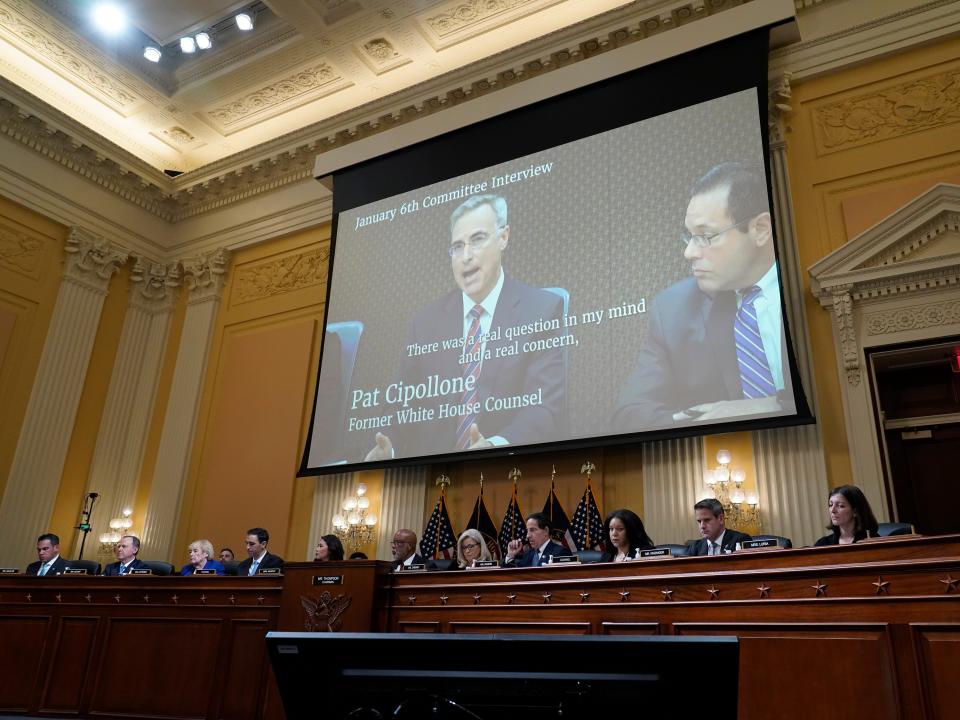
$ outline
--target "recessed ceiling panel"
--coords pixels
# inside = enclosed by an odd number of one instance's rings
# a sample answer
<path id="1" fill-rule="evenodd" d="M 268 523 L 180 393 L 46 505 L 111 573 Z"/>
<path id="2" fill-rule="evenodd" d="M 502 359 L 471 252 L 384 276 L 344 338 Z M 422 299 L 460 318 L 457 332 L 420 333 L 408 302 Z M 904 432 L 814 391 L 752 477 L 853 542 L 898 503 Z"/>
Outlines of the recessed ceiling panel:
<path id="1" fill-rule="evenodd" d="M 160 3 L 156 0 L 128 0 L 128 11 L 137 26 L 161 46 L 167 45 L 188 32 L 219 21 L 233 12 L 250 4 L 250 0 L 164 0 Z"/>

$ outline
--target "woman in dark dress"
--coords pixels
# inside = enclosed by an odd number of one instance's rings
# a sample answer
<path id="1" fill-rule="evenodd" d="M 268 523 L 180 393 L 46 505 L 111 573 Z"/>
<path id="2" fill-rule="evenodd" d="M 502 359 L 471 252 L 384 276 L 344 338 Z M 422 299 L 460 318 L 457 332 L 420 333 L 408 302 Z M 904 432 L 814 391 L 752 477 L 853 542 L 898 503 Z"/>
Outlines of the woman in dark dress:
<path id="1" fill-rule="evenodd" d="M 817 540 L 814 546 L 821 546 L 856 543 L 867 538 L 877 536 L 878 523 L 864 494 L 858 487 L 851 485 L 844 485 L 831 490 L 828 500 L 831 533 Z"/>
<path id="2" fill-rule="evenodd" d="M 334 535 L 324 535 L 318 542 L 315 551 L 314 561 L 342 561 L 344 558 L 344 549 L 340 540 Z"/>
<path id="3" fill-rule="evenodd" d="M 605 551 L 601 558 L 601 562 L 621 562 L 635 558 L 638 550 L 652 548 L 654 544 L 644 529 L 643 522 L 637 514 L 628 509 L 617 509 L 610 513 L 604 522 Z"/>

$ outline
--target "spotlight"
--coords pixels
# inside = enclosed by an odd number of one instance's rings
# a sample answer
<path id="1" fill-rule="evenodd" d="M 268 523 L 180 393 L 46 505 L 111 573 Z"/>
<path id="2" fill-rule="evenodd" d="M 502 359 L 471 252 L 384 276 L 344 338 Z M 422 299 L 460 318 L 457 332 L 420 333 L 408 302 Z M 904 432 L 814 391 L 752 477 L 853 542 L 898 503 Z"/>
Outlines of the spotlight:
<path id="1" fill-rule="evenodd" d="M 122 8 L 112 3 L 101 3 L 94 7 L 92 14 L 93 19 L 99 29 L 104 32 L 110 34 L 116 34 L 126 28 L 127 20 L 125 13 Z"/>
<path id="2" fill-rule="evenodd" d="M 212 45 L 211 40 L 209 34 L 205 32 L 200 32 L 195 37 L 197 47 L 203 50 L 209 49 Z"/>
<path id="3" fill-rule="evenodd" d="M 182 52 L 187 53 L 194 53 L 196 49 L 196 45 L 194 39 L 190 37 L 184 37 L 180 39 L 180 45 Z"/>
<path id="4" fill-rule="evenodd" d="M 149 61 L 155 63 L 159 62 L 162 56 L 161 51 L 157 48 L 153 46 L 149 46 L 144 49 L 143 56 Z"/>
<path id="5" fill-rule="evenodd" d="M 253 29 L 253 19 L 248 13 L 239 13 L 235 18 L 238 28 L 244 31 L 248 31 Z"/>

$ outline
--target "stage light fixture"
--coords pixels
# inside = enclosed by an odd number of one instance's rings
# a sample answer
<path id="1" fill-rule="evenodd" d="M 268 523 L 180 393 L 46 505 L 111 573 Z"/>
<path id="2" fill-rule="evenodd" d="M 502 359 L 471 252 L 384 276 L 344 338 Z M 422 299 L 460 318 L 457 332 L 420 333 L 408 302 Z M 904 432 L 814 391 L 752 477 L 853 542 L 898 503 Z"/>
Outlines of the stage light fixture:
<path id="1" fill-rule="evenodd" d="M 180 47 L 183 53 L 194 53 L 196 49 L 196 43 L 192 37 L 182 37 L 180 40 Z"/>
<path id="2" fill-rule="evenodd" d="M 143 55 L 147 60 L 151 62 L 156 63 L 161 59 L 162 55 L 161 51 L 157 48 L 153 46 L 147 46 L 144 50 Z"/>
<path id="3" fill-rule="evenodd" d="M 92 15 L 94 21 L 99 30 L 109 34 L 115 34 L 124 30 L 127 24 L 127 18 L 123 9 L 117 5 L 112 3 L 100 3 L 93 8 Z"/>
<path id="4" fill-rule="evenodd" d="M 195 36 L 196 44 L 199 49 L 204 50 L 209 49 L 212 45 L 212 43 L 209 34 L 205 32 L 201 32 Z"/>
<path id="5" fill-rule="evenodd" d="M 253 19 L 248 13 L 241 13 L 234 16 L 239 30 L 248 31 L 253 29 Z"/>

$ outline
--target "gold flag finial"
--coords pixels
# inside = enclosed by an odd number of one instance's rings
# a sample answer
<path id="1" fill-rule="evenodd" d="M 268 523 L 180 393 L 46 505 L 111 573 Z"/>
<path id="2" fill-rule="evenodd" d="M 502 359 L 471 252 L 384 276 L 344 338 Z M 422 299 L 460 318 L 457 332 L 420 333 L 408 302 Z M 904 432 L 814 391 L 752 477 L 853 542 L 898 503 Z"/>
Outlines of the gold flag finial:
<path id="1" fill-rule="evenodd" d="M 444 474 L 441 473 L 435 480 L 435 485 L 440 486 L 441 492 L 445 492 L 446 486 L 451 484 L 450 478 Z"/>
<path id="2" fill-rule="evenodd" d="M 512 480 L 515 484 L 521 477 L 522 473 L 518 468 L 514 467 L 508 474 L 508 479 Z"/>
<path id="3" fill-rule="evenodd" d="M 581 474 L 585 474 L 589 482 L 591 478 L 592 471 L 596 469 L 596 466 L 589 460 L 583 464 L 581 470 Z"/>

